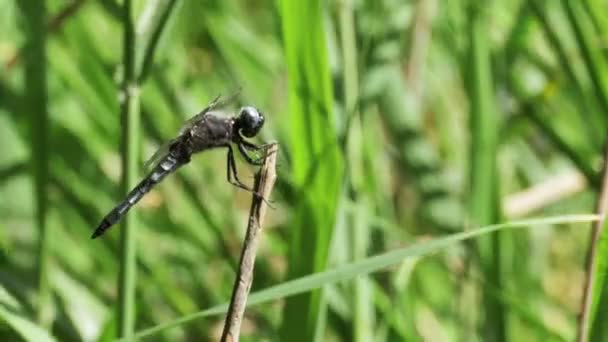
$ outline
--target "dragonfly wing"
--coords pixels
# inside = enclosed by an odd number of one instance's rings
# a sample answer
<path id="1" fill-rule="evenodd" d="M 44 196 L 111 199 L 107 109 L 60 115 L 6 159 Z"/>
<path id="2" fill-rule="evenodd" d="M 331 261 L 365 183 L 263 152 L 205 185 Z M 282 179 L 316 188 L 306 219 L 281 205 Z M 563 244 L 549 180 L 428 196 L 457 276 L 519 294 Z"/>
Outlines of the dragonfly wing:
<path id="1" fill-rule="evenodd" d="M 162 159 L 169 153 L 170 147 L 174 140 L 171 140 L 166 142 L 158 148 L 150 158 L 145 162 L 144 167 L 145 172 L 150 171 L 159 163 L 159 161 Z"/>
<path id="2" fill-rule="evenodd" d="M 186 123 L 180 128 L 179 133 L 180 136 L 191 130 L 191 129 L 196 123 L 200 121 L 205 114 L 209 111 L 209 106 L 204 109 L 199 113 L 195 115 L 186 121 Z"/>
<path id="3" fill-rule="evenodd" d="M 198 122 L 202 120 L 203 116 L 214 109 L 218 109 L 224 107 L 237 99 L 240 93 L 241 89 L 239 88 L 236 92 L 224 99 L 221 98 L 221 95 L 216 96 L 212 102 L 200 112 L 189 119 L 186 122 L 181 128 L 178 135 L 181 135 L 188 131 Z"/>

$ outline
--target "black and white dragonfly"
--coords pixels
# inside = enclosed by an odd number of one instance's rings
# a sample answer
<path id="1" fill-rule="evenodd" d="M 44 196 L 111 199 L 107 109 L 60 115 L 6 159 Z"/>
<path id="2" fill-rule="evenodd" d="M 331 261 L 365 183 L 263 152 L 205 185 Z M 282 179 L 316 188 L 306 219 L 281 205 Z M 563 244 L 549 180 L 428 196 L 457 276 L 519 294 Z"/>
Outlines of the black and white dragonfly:
<path id="1" fill-rule="evenodd" d="M 138 201 L 166 176 L 189 162 L 193 154 L 215 148 L 227 148 L 227 179 L 231 184 L 248 191 L 253 191 L 239 180 L 236 169 L 233 148 L 233 143 L 247 162 L 253 165 L 261 165 L 263 158 L 249 156 L 250 152 L 264 151 L 267 145 L 256 145 L 244 139 L 256 136 L 264 124 L 264 116 L 256 108 L 249 106 L 242 107 L 237 116 L 227 116 L 225 112 L 220 109 L 233 98 L 223 101 L 218 97 L 199 113 L 192 117 L 180 130 L 178 136 L 156 152 L 148 163 L 155 165 L 151 172 L 136 186 L 127 194 L 126 198 L 106 215 L 94 232 L 91 237 L 95 238 L 101 235 L 120 220 Z"/>

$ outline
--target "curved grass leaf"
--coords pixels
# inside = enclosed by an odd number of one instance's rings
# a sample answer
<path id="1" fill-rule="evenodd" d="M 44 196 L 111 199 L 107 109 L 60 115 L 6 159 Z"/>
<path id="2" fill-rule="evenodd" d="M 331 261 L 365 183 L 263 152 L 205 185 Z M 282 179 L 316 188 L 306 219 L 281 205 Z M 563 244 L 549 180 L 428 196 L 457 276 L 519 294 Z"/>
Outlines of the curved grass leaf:
<path id="1" fill-rule="evenodd" d="M 590 215 L 572 215 L 515 221 L 507 223 L 492 225 L 431 240 L 391 251 L 348 264 L 342 265 L 333 269 L 292 280 L 276 286 L 259 291 L 251 295 L 248 299 L 247 305 L 250 306 L 272 301 L 299 294 L 305 293 L 323 286 L 350 279 L 357 276 L 371 273 L 399 263 L 409 258 L 425 256 L 456 244 L 462 241 L 479 237 L 494 232 L 510 229 L 529 227 L 541 225 L 550 225 L 593 222 L 599 219 L 598 215 L 588 214 Z M 133 337 L 138 338 L 150 336 L 172 328 L 186 324 L 197 319 L 225 313 L 229 303 L 225 303 L 139 332 Z"/>
<path id="2" fill-rule="evenodd" d="M 55 341 L 55 339 L 43 328 L 31 321 L 7 309 L 3 306 L 0 306 L 0 320 L 4 321 L 20 335 L 25 341 L 40 342 Z"/>

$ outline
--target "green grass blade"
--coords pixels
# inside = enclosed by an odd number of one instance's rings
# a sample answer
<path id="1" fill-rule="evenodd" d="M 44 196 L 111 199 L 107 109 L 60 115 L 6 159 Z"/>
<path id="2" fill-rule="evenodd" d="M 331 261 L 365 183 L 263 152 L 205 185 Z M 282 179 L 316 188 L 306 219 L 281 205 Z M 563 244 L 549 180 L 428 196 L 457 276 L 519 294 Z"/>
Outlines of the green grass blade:
<path id="1" fill-rule="evenodd" d="M 284 44 L 288 74 L 290 141 L 294 183 L 299 191 L 299 200 L 289 231 L 291 235 L 288 260 L 289 264 L 289 279 L 323 270 L 326 266 L 329 247 L 333 231 L 339 192 L 341 185 L 342 163 L 337 144 L 330 77 L 327 52 L 323 5 L 323 1 L 315 0 L 306 2 L 294 1 L 281 1 L 280 6 Z M 284 310 L 284 318 L 281 330 L 281 339 L 293 341 L 312 341 L 316 332 L 323 330 L 318 326 L 323 310 L 321 292 L 317 291 L 313 293 L 294 297 L 287 300 Z"/>
<path id="2" fill-rule="evenodd" d="M 279 285 L 256 292 L 249 297 L 247 305 L 252 306 L 307 292 L 324 286 L 381 270 L 385 268 L 402 262 L 406 259 L 426 256 L 466 240 L 477 238 L 494 232 L 512 229 L 548 225 L 596 222 L 600 216 L 591 214 L 589 215 L 572 215 L 515 221 L 511 222 L 487 226 L 423 242 L 410 246 L 390 251 L 355 262 L 339 266 L 333 269 L 292 280 Z M 139 332 L 133 337 L 138 338 L 148 337 L 204 317 L 225 313 L 229 303 L 225 303 Z"/>
<path id="3" fill-rule="evenodd" d="M 593 85 L 593 90 L 597 98 L 603 113 L 608 113 L 608 72 L 605 59 L 600 50 L 595 44 L 596 36 L 588 16 L 582 7 L 582 2 L 577 0 L 566 0 L 561 2 L 565 9 L 567 16 L 575 34 L 577 44 L 583 57 L 585 67 Z"/>
<path id="4" fill-rule="evenodd" d="M 39 342 L 49 342 L 56 341 L 44 328 L 29 320 L 11 311 L 0 305 L 0 321 L 4 321 L 26 341 Z"/>
<path id="5" fill-rule="evenodd" d="M 138 51 L 143 52 L 137 56 L 137 64 L 136 69 L 138 73 L 138 78 L 140 82 L 145 79 L 149 72 L 151 67 L 154 55 L 161 39 L 162 34 L 167 31 L 166 26 L 176 6 L 177 0 L 157 0 L 153 1 L 149 1 L 141 17 L 138 21 L 137 31 L 138 37 Z"/>
<path id="6" fill-rule="evenodd" d="M 132 1 L 126 0 L 124 4 L 122 22 L 124 31 L 123 60 L 124 75 L 121 90 L 121 113 L 123 125 L 122 138 L 122 162 L 124 170 L 122 177 L 122 193 L 127 194 L 137 183 L 139 176 L 139 149 L 140 139 L 139 134 L 141 130 L 139 84 L 149 70 L 154 54 L 163 31 L 170 16 L 175 6 L 175 1 L 165 1 L 161 0 L 149 2 L 138 22 L 136 31 L 135 16 Z M 121 234 L 121 260 L 119 286 L 118 335 L 128 337 L 133 333 L 135 325 L 136 305 L 135 299 L 136 279 L 136 253 L 135 234 L 137 222 L 133 211 L 124 219 Z"/>
<path id="7" fill-rule="evenodd" d="M 496 158 L 497 154 L 498 124 L 498 117 L 494 103 L 493 83 L 490 56 L 489 40 L 487 36 L 489 11 L 485 11 L 485 6 L 471 4 L 469 23 L 469 37 L 470 41 L 469 52 L 468 81 L 469 99 L 471 104 L 470 125 L 471 129 L 470 200 L 470 218 L 474 225 L 487 225 L 498 221 L 498 184 Z M 483 322 L 486 340 L 501 341 L 506 341 L 506 311 L 501 302 L 485 292 L 482 299 L 486 318 Z M 494 234 L 488 240 L 481 239 L 478 245 L 482 266 L 489 282 L 496 288 L 501 288 L 501 251 L 500 234 Z"/>
<path id="8" fill-rule="evenodd" d="M 533 13 L 538 19 L 546 37 L 554 51 L 555 54 L 569 81 L 580 95 L 584 94 L 584 92 L 582 84 L 574 69 L 569 57 L 567 50 L 557 31 L 551 24 L 549 20 L 547 6 L 545 4 L 546 0 L 530 0 L 528 3 Z"/>
<path id="9" fill-rule="evenodd" d="M 588 14 L 592 19 L 597 31 L 599 31 L 601 35 L 605 37 L 605 34 L 608 33 L 608 18 L 604 15 L 606 8 L 606 3 L 601 0 L 585 0 L 583 2 L 586 10 Z"/>
<path id="10" fill-rule="evenodd" d="M 47 220 L 48 196 L 47 192 L 49 156 L 48 152 L 49 142 L 48 136 L 49 130 L 49 122 L 47 110 L 46 31 L 46 12 L 44 0 L 18 2 L 22 9 L 27 42 L 24 48 L 25 78 L 25 112 L 29 117 L 31 145 L 31 165 L 33 173 L 35 196 L 35 208 L 36 224 L 39 234 L 38 241 L 37 280 L 38 284 L 37 317 L 38 322 L 45 326 L 49 325 L 52 318 L 50 310 L 51 291 L 48 281 L 48 270 L 50 258 L 49 251 L 49 238 L 47 228 Z"/>
<path id="11" fill-rule="evenodd" d="M 571 54 L 568 49 L 564 35 L 559 31 L 556 23 L 550 19 L 549 14 L 553 2 L 544 0 L 534 0 L 526 2 L 539 22 L 545 36 L 559 63 L 559 65 L 564 72 L 569 86 L 573 90 L 572 95 L 576 100 L 581 102 L 582 106 L 581 116 L 585 116 L 583 119 L 587 126 L 593 137 L 599 136 L 603 138 L 601 129 L 602 125 L 601 115 L 596 114 L 597 103 L 587 91 L 580 77 L 576 72 Z"/>
<path id="12" fill-rule="evenodd" d="M 366 170 L 364 162 L 364 139 L 365 131 L 362 117 L 357 108 L 359 93 L 358 57 L 354 8 L 354 1 L 348 0 L 341 2 L 338 12 L 340 26 L 343 69 L 344 93 L 344 108 L 347 119 L 351 124 L 349 129 L 346 150 L 349 166 L 347 179 L 351 190 L 349 195 L 358 209 L 347 214 L 350 225 L 354 228 L 345 232 L 346 240 L 349 240 L 352 260 L 359 260 L 365 258 L 370 244 L 371 231 L 368 219 L 369 213 L 372 206 L 368 198 L 366 179 L 371 178 L 363 176 L 363 170 Z M 369 341 L 373 339 L 374 326 L 373 311 L 374 306 L 373 299 L 372 281 L 366 276 L 355 278 L 352 289 L 352 333 L 354 341 Z"/>
<path id="13" fill-rule="evenodd" d="M 589 309 L 588 320 L 580 329 L 588 328 L 590 332 L 586 335 L 590 337 L 589 341 L 597 341 L 601 340 L 600 335 L 606 337 L 605 321 L 608 316 L 605 311 L 608 309 L 608 284 L 607 280 L 608 270 L 608 220 L 604 219 L 604 222 L 600 229 L 599 237 L 597 241 L 595 260 L 594 266 L 590 271 L 594 274 L 591 294 L 591 304 Z M 601 306 L 603 310 L 599 310 Z"/>
<path id="14" fill-rule="evenodd" d="M 131 0 L 125 0 L 123 7 L 123 16 L 122 20 L 123 30 L 123 79 L 121 89 L 121 93 L 122 141 L 122 149 L 121 154 L 123 167 L 121 193 L 124 196 L 135 186 L 139 175 L 139 155 L 140 109 L 136 69 L 136 41 L 133 5 Z M 119 294 L 117 310 L 118 327 L 117 332 L 118 336 L 130 337 L 135 329 L 136 309 L 135 293 L 136 287 L 136 233 L 137 223 L 135 211 L 131 211 L 123 220 L 121 229 L 120 266 L 118 290 Z"/>

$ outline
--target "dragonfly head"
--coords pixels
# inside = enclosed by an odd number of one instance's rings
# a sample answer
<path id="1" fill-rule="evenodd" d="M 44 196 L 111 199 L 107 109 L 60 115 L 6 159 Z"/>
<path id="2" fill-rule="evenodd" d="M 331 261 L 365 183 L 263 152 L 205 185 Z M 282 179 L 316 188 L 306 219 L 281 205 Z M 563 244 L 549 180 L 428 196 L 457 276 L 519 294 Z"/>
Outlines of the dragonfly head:
<path id="1" fill-rule="evenodd" d="M 251 138 L 258 134 L 264 123 L 264 116 L 255 108 L 250 106 L 246 106 L 241 108 L 239 115 L 235 122 L 237 131 L 239 131 L 243 136 Z"/>

